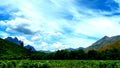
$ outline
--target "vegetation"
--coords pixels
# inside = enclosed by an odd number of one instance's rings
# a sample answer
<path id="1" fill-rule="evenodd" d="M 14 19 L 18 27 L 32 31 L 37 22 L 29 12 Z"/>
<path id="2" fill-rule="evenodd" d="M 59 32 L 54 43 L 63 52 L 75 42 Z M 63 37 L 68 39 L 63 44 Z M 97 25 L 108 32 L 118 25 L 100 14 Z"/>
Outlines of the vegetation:
<path id="1" fill-rule="evenodd" d="M 119 60 L 113 61 L 109 60 L 105 61 L 101 60 L 98 61 L 94 60 L 3 60 L 5 61 L 1 60 L 0 61 L 0 68 L 9 68 L 7 67 L 12 68 L 120 68 L 120 61 Z"/>
<path id="2" fill-rule="evenodd" d="M 106 46 L 102 48 L 97 51 L 93 50 L 88 50 L 90 51 L 86 52 L 85 51 L 80 49 L 76 50 L 74 50 L 70 51 L 66 49 L 62 50 L 57 50 L 59 51 L 49 53 L 39 52 L 35 52 L 28 50 L 21 46 L 15 44 L 11 42 L 1 39 L 0 40 L 0 59 L 3 59 L 1 60 L 6 59 L 4 60 L 9 59 L 15 59 L 13 60 L 17 59 L 15 60 L 19 59 L 23 59 L 38 60 L 119 60 L 120 58 L 120 41 L 118 41 L 114 43 L 107 45 Z"/>
<path id="3" fill-rule="evenodd" d="M 119 60 L 120 58 L 120 51 L 116 49 L 111 49 L 113 50 L 108 50 L 101 52 L 93 50 L 88 51 L 87 53 L 82 50 L 76 50 L 72 51 L 64 50 L 59 50 L 55 52 L 50 53 L 36 52 L 31 53 L 31 57 L 30 55 L 29 59 L 34 60 L 39 60 L 37 59 L 42 60 Z"/>
<path id="4" fill-rule="evenodd" d="M 0 40 L 0 68 L 9 68 L 7 67 L 12 68 L 120 68 L 120 40 L 117 41 L 111 44 L 105 46 L 97 51 L 95 50 L 89 50 L 88 52 L 84 52 L 86 51 L 80 49 L 76 50 L 72 50 L 70 51 L 66 49 L 62 50 L 59 50 L 55 52 L 46 53 L 44 52 L 35 52 L 27 49 L 22 46 L 20 46 L 11 42 L 1 39 Z M 116 61 L 111 61 L 114 60 Z M 10 60 L 11 59 L 13 60 Z"/>
<path id="5" fill-rule="evenodd" d="M 21 59 L 27 57 L 27 54 L 28 56 L 30 52 L 28 52 L 30 51 L 26 49 L 21 46 L 18 45 L 8 41 L 1 39 L 0 40 L 0 59 Z"/>

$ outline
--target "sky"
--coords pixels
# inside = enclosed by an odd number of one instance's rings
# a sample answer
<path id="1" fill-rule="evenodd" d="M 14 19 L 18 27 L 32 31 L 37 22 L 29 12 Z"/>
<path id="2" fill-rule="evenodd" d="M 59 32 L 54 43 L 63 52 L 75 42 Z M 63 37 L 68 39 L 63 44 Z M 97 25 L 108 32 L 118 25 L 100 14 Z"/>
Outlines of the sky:
<path id="1" fill-rule="evenodd" d="M 24 44 L 33 46 L 37 49 L 35 50 L 48 50 L 53 51 L 62 49 L 71 48 L 87 47 L 94 43 L 96 41 L 105 36 L 109 36 L 109 37 L 117 35 L 120 35 L 120 0 L 10 0 L 4 1 L 6 0 L 0 0 L 0 38 L 5 38 L 9 36 L 12 37 L 16 37 L 20 40 L 24 41 Z"/>

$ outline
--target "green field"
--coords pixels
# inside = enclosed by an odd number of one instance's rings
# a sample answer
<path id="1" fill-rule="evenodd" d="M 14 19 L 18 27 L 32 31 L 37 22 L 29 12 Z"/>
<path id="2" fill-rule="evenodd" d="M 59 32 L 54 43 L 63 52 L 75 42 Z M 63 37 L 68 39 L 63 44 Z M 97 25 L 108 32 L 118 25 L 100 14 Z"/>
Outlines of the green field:
<path id="1" fill-rule="evenodd" d="M 0 68 L 120 68 L 120 60 L 0 60 Z"/>

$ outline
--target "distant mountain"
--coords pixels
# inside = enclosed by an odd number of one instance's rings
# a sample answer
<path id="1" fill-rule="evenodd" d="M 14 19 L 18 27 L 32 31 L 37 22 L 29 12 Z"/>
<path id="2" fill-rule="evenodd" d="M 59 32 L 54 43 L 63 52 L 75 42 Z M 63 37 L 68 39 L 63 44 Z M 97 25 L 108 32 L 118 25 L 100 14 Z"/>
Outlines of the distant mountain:
<path id="1" fill-rule="evenodd" d="M 111 50 L 115 49 L 120 50 L 120 40 L 117 41 L 109 44 L 108 44 L 99 49 L 98 51 L 103 52 L 101 51 Z"/>
<path id="2" fill-rule="evenodd" d="M 71 51 L 76 50 L 73 48 L 69 48 L 66 50 Z"/>
<path id="3" fill-rule="evenodd" d="M 48 50 L 39 50 L 38 52 L 50 53 L 52 52 Z"/>
<path id="4" fill-rule="evenodd" d="M 120 35 L 111 37 L 105 36 L 99 40 L 94 43 L 90 46 L 85 49 L 85 51 L 94 50 L 98 50 L 103 47 L 107 45 L 108 44 L 110 44 L 119 40 L 120 40 Z"/>
<path id="5" fill-rule="evenodd" d="M 76 49 L 78 50 L 84 50 L 86 48 L 80 47 L 78 48 Z"/>
<path id="6" fill-rule="evenodd" d="M 24 46 L 25 48 L 31 51 L 36 51 L 34 47 L 30 45 L 26 45 L 28 46 Z"/>
<path id="7" fill-rule="evenodd" d="M 12 37 L 8 37 L 4 39 L 14 43 L 18 45 L 24 46 L 23 42 L 20 40 L 19 41 L 17 37 L 13 38 Z"/>
<path id="8" fill-rule="evenodd" d="M 3 59 L 1 58 L 6 59 L 16 59 L 23 58 L 27 56 L 28 56 L 29 52 L 27 49 L 14 43 L 0 38 L 0 59 Z"/>
<path id="9" fill-rule="evenodd" d="M 69 51 L 78 50 L 84 50 L 84 48 L 82 47 L 78 47 L 80 48 L 70 48 L 66 49 Z"/>

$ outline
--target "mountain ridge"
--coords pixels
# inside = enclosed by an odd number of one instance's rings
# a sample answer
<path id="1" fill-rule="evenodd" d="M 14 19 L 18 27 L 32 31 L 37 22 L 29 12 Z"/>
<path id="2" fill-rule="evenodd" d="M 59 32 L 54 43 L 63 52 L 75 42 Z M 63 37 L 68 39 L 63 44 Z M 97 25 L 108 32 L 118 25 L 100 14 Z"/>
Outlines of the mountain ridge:
<path id="1" fill-rule="evenodd" d="M 107 50 L 111 50 L 115 49 L 120 50 L 120 40 L 117 40 L 117 41 L 110 44 L 108 44 L 98 50 L 100 52 L 106 51 Z"/>
<path id="2" fill-rule="evenodd" d="M 13 37 L 8 37 L 4 39 L 11 42 L 12 42 L 25 48 L 32 51 L 36 51 L 34 47 L 30 45 L 27 45 L 25 46 L 23 41 L 19 40 L 17 37 L 11 38 Z"/>
<path id="3" fill-rule="evenodd" d="M 105 36 L 97 41 L 88 47 L 84 49 L 86 50 L 84 51 L 94 50 L 98 50 L 103 47 L 107 45 L 108 44 L 110 44 L 117 41 L 118 40 L 120 40 L 120 35 L 116 35 L 118 36 L 113 36 L 111 37 Z"/>
<path id="4" fill-rule="evenodd" d="M 21 46 L 25 46 L 24 45 L 23 41 L 19 40 L 18 39 L 17 37 L 13 38 L 12 37 L 8 37 L 4 39 L 8 41 L 9 41 Z"/>
<path id="5" fill-rule="evenodd" d="M 93 50 L 98 50 L 103 47 L 109 44 L 116 42 L 118 40 L 120 40 L 120 35 L 116 35 L 118 36 L 113 36 L 111 37 L 105 36 L 100 39 L 97 41 L 93 43 L 93 44 L 86 48 L 80 47 L 75 49 L 73 48 L 67 48 L 68 51 L 77 50 L 78 49 L 82 49 L 86 51 Z M 4 40 L 7 40 L 11 42 L 14 42 L 16 43 L 16 41 L 13 40 L 17 40 L 18 43 L 19 41 L 19 45 L 22 43 L 20 42 L 24 43 L 16 38 L 18 37 L 13 38 L 11 37 L 9 37 Z M 23 48 L 25 48 L 32 51 L 36 51 L 36 50 L 33 46 L 29 45 L 25 46 L 23 45 L 21 45 L 25 47 Z M 49 51 L 37 50 L 39 51 L 46 52 L 51 52 Z M 12 38 L 12 41 L 11 40 Z"/>

